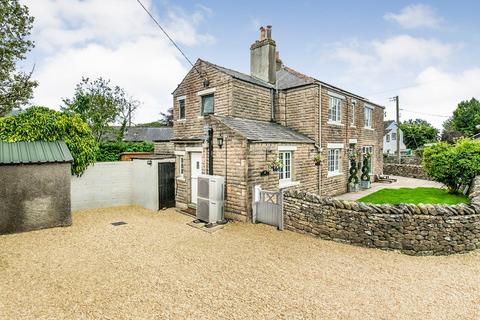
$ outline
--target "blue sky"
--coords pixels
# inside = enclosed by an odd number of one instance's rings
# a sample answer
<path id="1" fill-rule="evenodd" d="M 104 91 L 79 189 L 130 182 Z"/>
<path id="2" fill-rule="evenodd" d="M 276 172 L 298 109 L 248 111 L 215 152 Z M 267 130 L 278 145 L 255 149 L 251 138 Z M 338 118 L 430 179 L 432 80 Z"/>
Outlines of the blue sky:
<path id="1" fill-rule="evenodd" d="M 271 24 L 280 55 L 285 64 L 318 79 L 357 93 L 387 107 L 387 118 L 393 118 L 393 104 L 387 98 L 399 94 L 401 103 L 403 120 L 420 117 L 428 120 L 438 127 L 453 110 L 458 102 L 473 96 L 480 97 L 480 29 L 476 17 L 480 4 L 476 1 L 461 1 L 462 5 L 451 1 L 284 1 L 181 1 L 143 0 L 169 31 L 192 60 L 200 57 L 221 65 L 249 73 L 249 46 L 258 36 L 258 26 Z M 25 65 L 36 64 L 35 76 L 40 83 L 33 102 L 58 108 L 62 97 L 69 97 L 82 76 L 102 76 L 126 88 L 128 92 L 143 103 L 135 118 L 136 122 L 149 121 L 159 117 L 159 113 L 171 105 L 171 92 L 189 69 L 188 65 L 154 26 L 134 0 L 68 0 L 59 2 L 52 0 L 23 0 L 37 18 L 33 35 L 37 45 Z"/>

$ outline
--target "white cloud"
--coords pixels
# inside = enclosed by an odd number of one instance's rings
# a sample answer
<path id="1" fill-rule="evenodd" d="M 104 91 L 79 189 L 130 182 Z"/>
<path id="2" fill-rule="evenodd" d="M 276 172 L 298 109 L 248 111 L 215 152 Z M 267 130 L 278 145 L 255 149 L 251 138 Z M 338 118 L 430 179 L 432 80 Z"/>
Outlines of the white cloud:
<path id="1" fill-rule="evenodd" d="M 394 119 L 394 104 L 387 99 L 394 95 L 400 95 L 400 107 L 407 110 L 401 111 L 401 120 L 420 118 L 425 119 L 440 129 L 446 118 L 437 115 L 450 116 L 460 101 L 480 96 L 480 67 L 470 67 L 456 72 L 446 71 L 456 57 L 454 53 L 461 49 L 461 45 L 442 42 L 436 39 L 429 39 L 413 37 L 408 35 L 400 35 L 381 40 L 362 41 L 354 40 L 334 43 L 327 46 L 327 58 L 344 64 L 340 66 L 342 72 L 337 73 L 337 79 L 343 87 L 354 89 L 368 98 L 387 107 L 387 119 Z"/>
<path id="2" fill-rule="evenodd" d="M 442 22 L 442 18 L 438 16 L 433 8 L 427 5 L 421 4 L 414 5 L 410 5 L 405 7 L 398 13 L 388 13 L 383 16 L 388 21 L 396 22 L 402 27 L 407 29 L 424 28 L 438 28 Z"/>
<path id="3" fill-rule="evenodd" d="M 472 68 L 456 73 L 451 73 L 443 71 L 435 67 L 429 67 L 419 73 L 415 80 L 416 86 L 400 90 L 401 103 L 401 107 L 407 110 L 401 111 L 402 119 L 420 118 L 425 119 L 430 122 L 439 129 L 447 118 L 440 115 L 450 116 L 455 109 L 458 103 L 463 100 L 468 100 L 473 97 L 480 97 L 480 88 L 477 83 L 480 83 L 480 68 Z"/>
<path id="4" fill-rule="evenodd" d="M 32 55 L 36 64 L 35 79 L 39 81 L 39 86 L 35 91 L 34 103 L 58 108 L 63 98 L 72 96 L 75 86 L 83 76 L 94 78 L 101 76 L 124 88 L 131 95 L 143 102 L 135 117 L 136 122 L 152 121 L 159 118 L 159 113 L 165 110 L 172 105 L 171 94 L 188 70 L 184 60 L 136 2 L 128 0 L 70 0 L 66 1 L 44 0 L 23 0 L 35 18 L 33 35 L 36 45 Z M 196 6 L 196 11 L 189 13 L 178 7 L 155 8 L 151 0 L 142 1 L 154 14 L 178 43 L 184 46 L 195 46 L 211 44 L 216 40 L 211 34 L 198 32 L 200 25 L 213 13 L 208 7 Z"/>

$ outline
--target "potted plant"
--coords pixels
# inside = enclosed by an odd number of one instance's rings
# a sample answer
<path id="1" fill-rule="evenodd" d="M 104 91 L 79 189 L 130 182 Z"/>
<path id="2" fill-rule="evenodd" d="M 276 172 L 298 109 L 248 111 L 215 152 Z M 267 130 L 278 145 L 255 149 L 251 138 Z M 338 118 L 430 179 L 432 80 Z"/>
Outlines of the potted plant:
<path id="1" fill-rule="evenodd" d="M 274 172 L 278 172 L 280 168 L 284 167 L 283 166 L 282 162 L 278 159 L 274 160 L 268 164 L 268 169 L 273 171 Z"/>
<path id="2" fill-rule="evenodd" d="M 370 174 L 369 176 L 370 168 L 370 160 L 371 156 L 369 153 L 365 153 L 363 157 L 363 162 L 361 170 L 362 171 L 361 178 L 361 186 L 363 189 L 367 189 L 371 187 Z"/>
<path id="3" fill-rule="evenodd" d="M 313 159 L 314 163 L 316 166 L 320 166 L 320 164 L 321 164 L 323 160 L 323 156 L 319 153 L 317 153 L 314 157 Z"/>
<path id="4" fill-rule="evenodd" d="M 351 192 L 355 192 L 359 191 L 359 180 L 358 176 L 357 157 L 357 153 L 353 151 L 352 151 L 349 156 L 350 165 L 348 183 L 348 191 Z"/>

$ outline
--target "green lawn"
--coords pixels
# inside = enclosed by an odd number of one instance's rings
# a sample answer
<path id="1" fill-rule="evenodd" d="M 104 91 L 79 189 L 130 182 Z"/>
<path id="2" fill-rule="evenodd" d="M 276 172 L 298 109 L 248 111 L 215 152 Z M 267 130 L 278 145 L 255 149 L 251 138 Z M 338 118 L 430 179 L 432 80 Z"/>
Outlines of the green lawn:
<path id="1" fill-rule="evenodd" d="M 382 189 L 376 192 L 366 196 L 358 200 L 359 202 L 379 204 L 394 204 L 407 203 L 416 204 L 420 203 L 427 204 L 448 204 L 469 203 L 468 197 L 461 195 L 457 195 L 449 194 L 446 190 L 434 188 L 401 188 L 397 189 Z"/>

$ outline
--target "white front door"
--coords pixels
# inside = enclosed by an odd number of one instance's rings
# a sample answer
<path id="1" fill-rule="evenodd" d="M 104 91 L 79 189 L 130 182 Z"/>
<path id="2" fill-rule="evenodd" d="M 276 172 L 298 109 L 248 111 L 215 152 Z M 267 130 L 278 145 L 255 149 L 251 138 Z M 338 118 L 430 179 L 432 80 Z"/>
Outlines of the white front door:
<path id="1" fill-rule="evenodd" d="M 201 174 L 202 162 L 202 153 L 200 152 L 191 152 L 191 202 L 195 204 L 197 203 L 197 179 L 200 174 Z"/>

